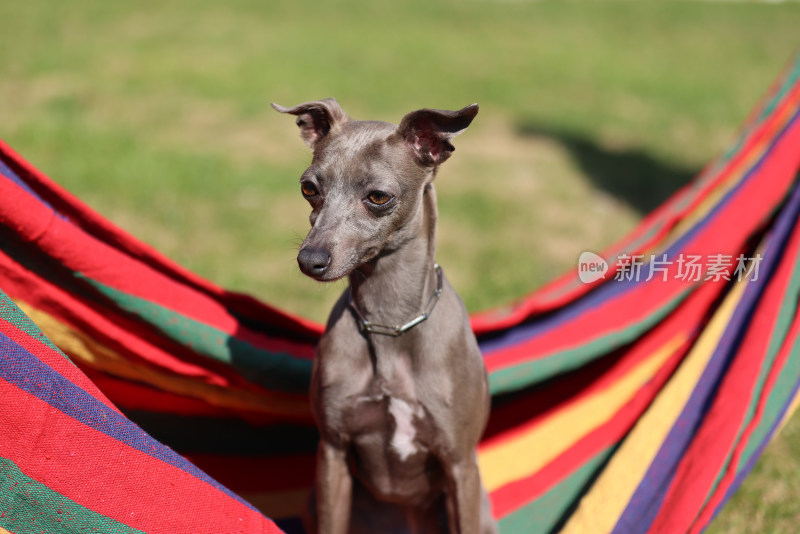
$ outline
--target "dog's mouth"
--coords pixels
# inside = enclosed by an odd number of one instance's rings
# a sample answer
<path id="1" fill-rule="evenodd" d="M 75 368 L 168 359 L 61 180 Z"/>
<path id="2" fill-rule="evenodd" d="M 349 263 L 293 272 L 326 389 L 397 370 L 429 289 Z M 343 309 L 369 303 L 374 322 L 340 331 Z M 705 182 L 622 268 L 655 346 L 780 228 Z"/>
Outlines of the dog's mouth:
<path id="1" fill-rule="evenodd" d="M 344 278 L 350 274 L 348 273 L 337 275 L 333 275 L 326 273 L 320 274 L 316 274 L 305 272 L 301 267 L 301 272 L 307 276 L 313 279 L 318 282 L 325 283 L 329 283 L 336 282 Z"/>
<path id="2" fill-rule="evenodd" d="M 363 257 L 359 258 L 350 258 L 342 264 L 338 265 L 331 254 L 326 251 L 312 249 L 308 250 L 304 248 L 300 252 L 297 259 L 299 268 L 303 274 L 319 282 L 335 282 L 348 276 L 362 266 L 373 260 L 378 256 L 378 252 L 369 248 Z"/>

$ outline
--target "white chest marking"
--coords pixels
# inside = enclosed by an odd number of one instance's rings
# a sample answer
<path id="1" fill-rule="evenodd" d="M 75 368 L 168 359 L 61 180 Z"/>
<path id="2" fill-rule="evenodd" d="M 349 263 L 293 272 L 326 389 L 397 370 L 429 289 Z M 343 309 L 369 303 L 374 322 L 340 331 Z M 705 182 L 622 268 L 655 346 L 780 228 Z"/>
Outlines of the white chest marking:
<path id="1" fill-rule="evenodd" d="M 416 434 L 416 429 L 413 423 L 414 411 L 411 405 L 404 401 L 391 396 L 389 404 L 389 412 L 395 422 L 395 430 L 391 442 L 391 448 L 400 456 L 401 460 L 405 460 L 418 450 L 414 442 Z"/>

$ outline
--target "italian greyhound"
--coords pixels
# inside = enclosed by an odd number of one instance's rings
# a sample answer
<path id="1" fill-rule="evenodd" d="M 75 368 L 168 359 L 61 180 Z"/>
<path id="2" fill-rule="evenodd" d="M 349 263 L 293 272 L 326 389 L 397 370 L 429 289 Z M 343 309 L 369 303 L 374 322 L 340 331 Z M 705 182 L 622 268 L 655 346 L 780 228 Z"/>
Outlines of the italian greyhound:
<path id="1" fill-rule="evenodd" d="M 319 281 L 334 281 L 348 276 L 349 285 L 332 310 L 314 360 L 310 392 L 312 411 L 320 433 L 316 483 L 305 528 L 321 534 L 404 532 L 494 533 L 496 529 L 476 461 L 476 446 L 487 422 L 490 401 L 485 367 L 464 305 L 435 262 L 437 207 L 433 182 L 439 166 L 453 154 L 452 138 L 465 130 L 479 111 L 476 103 L 457 111 L 422 109 L 405 115 L 398 126 L 384 122 L 352 120 L 333 98 L 287 107 L 272 104 L 277 111 L 296 115 L 301 136 L 313 151 L 313 160 L 300 179 L 301 191 L 311 207 L 311 229 L 300 248 L 297 259 L 301 272 Z"/>

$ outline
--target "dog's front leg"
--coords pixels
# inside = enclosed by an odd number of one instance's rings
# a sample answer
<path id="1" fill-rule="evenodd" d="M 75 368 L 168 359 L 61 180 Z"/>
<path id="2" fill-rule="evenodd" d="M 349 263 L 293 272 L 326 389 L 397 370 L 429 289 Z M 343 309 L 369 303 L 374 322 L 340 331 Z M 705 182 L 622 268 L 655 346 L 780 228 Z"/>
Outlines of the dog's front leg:
<path id="1" fill-rule="evenodd" d="M 321 439 L 318 450 L 317 483 L 317 516 L 318 534 L 345 534 L 349 527 L 352 493 L 352 481 L 347 464 L 345 450 L 337 447 Z"/>
<path id="2" fill-rule="evenodd" d="M 481 529 L 481 484 L 479 472 L 474 456 L 470 458 L 446 465 L 447 482 L 446 495 L 448 522 L 450 534 L 478 534 Z"/>

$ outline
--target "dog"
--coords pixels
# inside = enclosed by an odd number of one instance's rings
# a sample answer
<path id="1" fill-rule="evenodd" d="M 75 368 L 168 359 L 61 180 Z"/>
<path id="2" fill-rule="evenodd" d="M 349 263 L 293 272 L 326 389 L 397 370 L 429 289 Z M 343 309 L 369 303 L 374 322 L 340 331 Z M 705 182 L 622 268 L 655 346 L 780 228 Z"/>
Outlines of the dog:
<path id="1" fill-rule="evenodd" d="M 306 523 L 307 530 L 324 534 L 397 532 L 469 534 L 497 532 L 476 462 L 476 446 L 487 423 L 490 401 L 485 367 L 464 304 L 435 262 L 437 203 L 433 182 L 439 168 L 453 153 L 452 139 L 466 129 L 479 111 L 476 103 L 455 111 L 422 109 L 406 114 L 398 125 L 377 121 L 353 121 L 333 97 L 290 107 L 271 104 L 279 112 L 295 115 L 301 136 L 313 153 L 312 162 L 300 179 L 301 192 L 311 207 L 311 228 L 296 257 L 301 272 L 320 282 L 333 281 L 348 277 L 349 285 L 333 308 L 314 358 L 310 392 L 312 411 L 320 433 L 316 482 Z"/>

